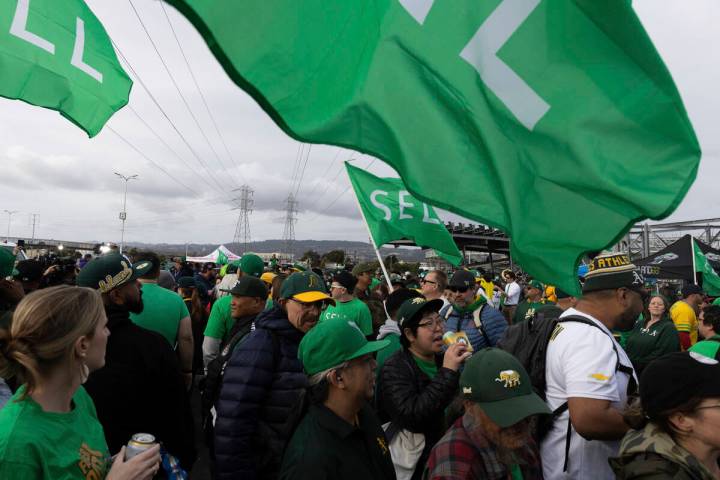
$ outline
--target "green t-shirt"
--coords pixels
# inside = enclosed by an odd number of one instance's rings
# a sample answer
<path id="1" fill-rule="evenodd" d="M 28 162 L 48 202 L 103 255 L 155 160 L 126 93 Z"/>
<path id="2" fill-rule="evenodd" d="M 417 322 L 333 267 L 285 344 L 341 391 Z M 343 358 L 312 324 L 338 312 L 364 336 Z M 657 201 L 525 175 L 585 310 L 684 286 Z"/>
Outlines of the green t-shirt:
<path id="1" fill-rule="evenodd" d="M 527 320 L 531 310 L 534 312 L 543 308 L 556 305 L 549 301 L 544 300 L 540 302 L 528 302 L 527 300 L 523 300 L 517 307 L 513 319 L 513 324 L 520 323 Z"/>
<path id="2" fill-rule="evenodd" d="M 187 307 L 181 297 L 176 293 L 153 283 L 144 283 L 142 286 L 142 295 L 144 308 L 141 314 L 130 314 L 130 318 L 135 324 L 147 329 L 159 333 L 169 341 L 170 345 L 174 347 L 177 342 L 178 328 L 182 319 L 190 315 Z"/>
<path id="3" fill-rule="evenodd" d="M 110 456 L 102 427 L 98 420 L 93 402 L 81 385 L 73 397 L 74 408 L 68 413 L 45 413 L 40 406 L 29 397 L 21 401 L 16 401 L 25 389 L 21 387 L 18 391 L 0 412 L 0 479 L 59 480 L 104 479 L 111 464 Z"/>
<path id="4" fill-rule="evenodd" d="M 438 369 L 437 364 L 433 361 L 428 361 L 417 357 L 413 354 L 413 358 L 417 364 L 420 369 L 432 379 L 437 375 Z"/>
<path id="5" fill-rule="evenodd" d="M 624 348 L 635 369 L 639 375 L 647 365 L 654 360 L 668 353 L 680 351 L 680 345 L 678 333 L 673 323 L 669 318 L 665 317 L 652 325 L 648 328 L 645 327 L 645 322 L 642 316 L 637 320 L 633 329 L 626 338 Z"/>
<path id="6" fill-rule="evenodd" d="M 362 333 L 367 336 L 373 333 L 372 316 L 369 307 L 363 302 L 356 298 L 354 298 L 347 302 L 337 302 L 335 306 L 328 307 L 323 313 L 321 317 L 321 321 L 340 319 L 352 321 L 358 326 Z"/>
<path id="7" fill-rule="evenodd" d="M 720 305 L 720 297 L 719 297 L 715 299 L 712 303 L 712 305 Z"/>
<path id="8" fill-rule="evenodd" d="M 232 296 L 228 295 L 220 298 L 213 304 L 207 324 L 204 332 L 204 336 L 222 340 L 223 342 L 227 340 L 225 337 L 229 334 L 235 322 L 231 314 L 231 306 Z"/>

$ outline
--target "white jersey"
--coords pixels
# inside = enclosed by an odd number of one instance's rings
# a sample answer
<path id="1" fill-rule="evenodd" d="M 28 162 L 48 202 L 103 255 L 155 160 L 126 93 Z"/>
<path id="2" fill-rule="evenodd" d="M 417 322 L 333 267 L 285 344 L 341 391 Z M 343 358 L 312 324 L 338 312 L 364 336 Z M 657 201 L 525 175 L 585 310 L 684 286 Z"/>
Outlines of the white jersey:
<path id="1" fill-rule="evenodd" d="M 609 400 L 614 408 L 623 411 L 627 404 L 627 390 L 630 378 L 628 374 L 616 371 L 618 357 L 622 365 L 632 367 L 631 362 L 622 348 L 614 339 L 609 329 L 594 317 L 571 308 L 564 312 L 561 316 L 575 315 L 585 317 L 598 325 L 600 329 L 577 322 L 568 322 L 557 325 L 558 331 L 548 344 L 546 362 L 546 400 L 552 412 L 572 397 L 576 397 Z M 620 441 L 585 440 L 572 428 L 567 466 L 567 472 L 563 472 L 569 414 L 567 410 L 556 418 L 550 431 L 540 444 L 544 479 L 615 479 L 614 475 L 608 463 L 608 458 L 618 455 Z M 614 343 L 618 355 L 613 348 Z"/>
<path id="2" fill-rule="evenodd" d="M 517 282 L 513 281 L 505 286 L 505 292 L 506 296 L 505 305 L 510 306 L 517 306 L 519 302 L 521 293 L 521 288 Z"/>

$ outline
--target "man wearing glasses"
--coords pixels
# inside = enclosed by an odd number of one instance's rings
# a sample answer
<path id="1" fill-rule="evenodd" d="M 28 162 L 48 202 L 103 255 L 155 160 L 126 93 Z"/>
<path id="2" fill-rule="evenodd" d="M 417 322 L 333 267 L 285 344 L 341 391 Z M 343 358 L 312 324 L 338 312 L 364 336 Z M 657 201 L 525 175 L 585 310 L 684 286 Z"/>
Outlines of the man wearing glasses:
<path id="1" fill-rule="evenodd" d="M 335 301 L 335 305 L 327 308 L 321 317 L 322 321 L 331 320 L 335 321 L 340 320 L 344 322 L 351 321 L 355 324 L 366 337 L 372 336 L 373 332 L 372 316 L 370 310 L 366 304 L 355 297 L 353 293 L 358 280 L 349 272 L 344 270 L 333 276 L 330 291 L 331 296 Z"/>
<path id="2" fill-rule="evenodd" d="M 447 287 L 447 277 L 446 273 L 440 270 L 432 270 L 424 278 L 420 280 L 420 291 L 427 300 L 439 299 L 443 301 L 442 309 L 449 305 L 450 303 L 445 296 L 445 291 Z"/>
<path id="3" fill-rule="evenodd" d="M 298 347 L 304 335 L 317 324 L 323 310 L 336 302 L 325 292 L 325 284 L 319 276 L 310 271 L 292 273 L 283 283 L 277 305 L 261 313 L 255 320 L 256 329 L 237 346 L 227 366 L 219 399 L 216 405 L 217 417 L 215 428 L 215 451 L 217 476 L 218 480 L 233 479 L 277 478 L 288 431 L 286 424 L 303 390 L 309 385 L 298 356 Z"/>
<path id="4" fill-rule="evenodd" d="M 503 335 L 508 325 L 503 316 L 500 312 L 488 304 L 484 297 L 476 297 L 478 287 L 473 274 L 466 270 L 459 270 L 454 273 L 450 280 L 448 287 L 452 296 L 450 300 L 451 304 L 442 310 L 441 314 L 445 320 L 445 332 L 457 332 L 462 331 L 466 333 L 475 352 L 487 347 L 494 347 Z"/>

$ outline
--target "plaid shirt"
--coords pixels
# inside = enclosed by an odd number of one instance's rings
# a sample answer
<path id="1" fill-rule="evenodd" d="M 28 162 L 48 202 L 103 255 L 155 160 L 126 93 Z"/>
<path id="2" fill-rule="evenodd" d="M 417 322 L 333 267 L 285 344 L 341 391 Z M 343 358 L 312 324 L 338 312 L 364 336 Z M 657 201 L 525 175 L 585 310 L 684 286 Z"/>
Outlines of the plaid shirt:
<path id="1" fill-rule="evenodd" d="M 506 480 L 512 478 L 510 470 L 507 466 L 500 462 L 494 445 L 478 431 L 469 427 L 473 421 L 471 417 L 465 415 L 458 419 L 431 451 L 423 477 L 424 480 Z M 537 446 L 532 439 L 528 439 L 526 446 L 518 452 L 517 462 L 522 473 L 523 480 L 542 480 L 542 473 Z"/>

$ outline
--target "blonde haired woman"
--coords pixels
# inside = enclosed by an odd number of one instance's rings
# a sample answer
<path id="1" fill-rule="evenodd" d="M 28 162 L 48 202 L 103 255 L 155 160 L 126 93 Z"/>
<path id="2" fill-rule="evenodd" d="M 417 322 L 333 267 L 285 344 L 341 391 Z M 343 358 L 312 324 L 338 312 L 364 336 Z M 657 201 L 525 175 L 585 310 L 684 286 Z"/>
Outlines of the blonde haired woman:
<path id="1" fill-rule="evenodd" d="M 116 480 L 152 478 L 159 466 L 159 446 L 155 447 L 124 462 L 124 447 L 112 461 L 92 400 L 82 386 L 90 372 L 104 366 L 108 331 L 106 327 L 107 320 L 100 295 L 91 289 L 67 286 L 59 286 L 30 293 L 19 303 L 14 313 L 10 330 L 0 330 L 0 377 L 16 376 L 23 384 L 0 412 L 0 479 L 101 479 Z"/>

